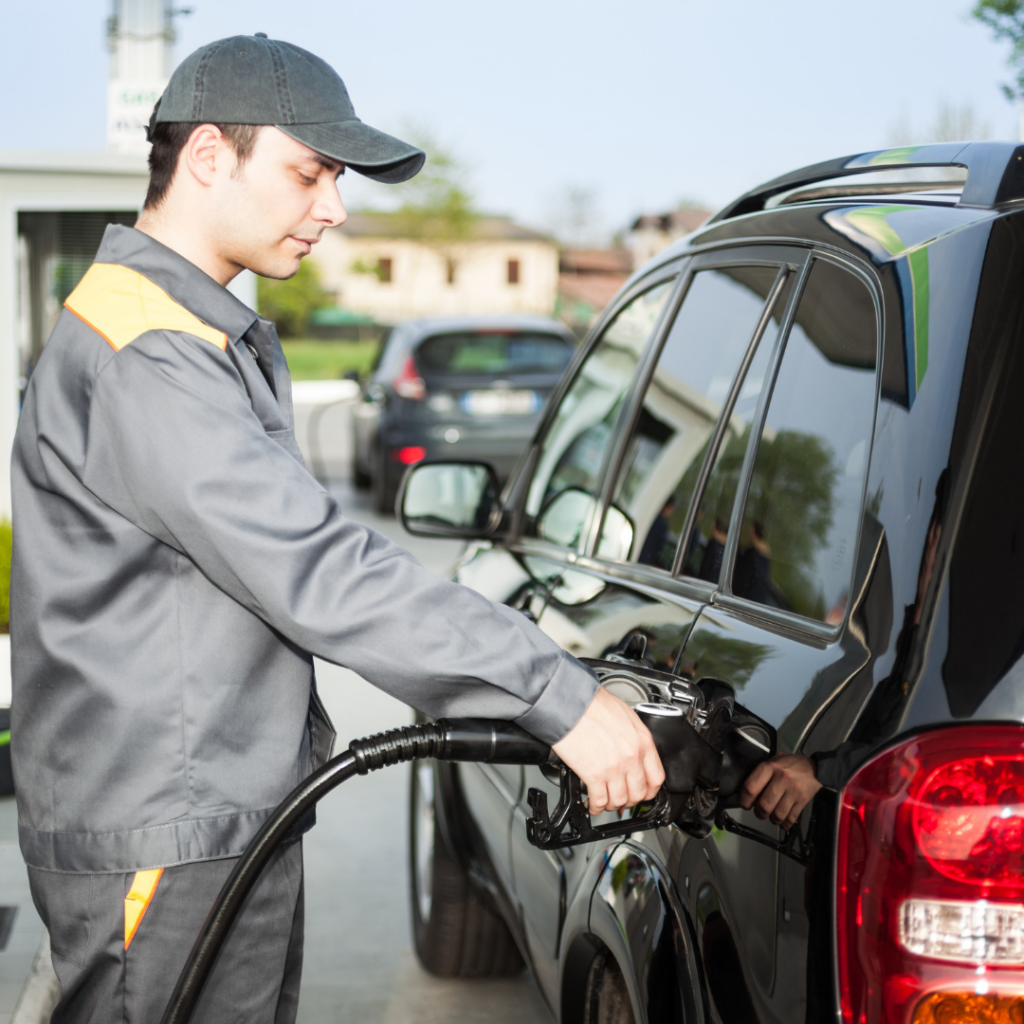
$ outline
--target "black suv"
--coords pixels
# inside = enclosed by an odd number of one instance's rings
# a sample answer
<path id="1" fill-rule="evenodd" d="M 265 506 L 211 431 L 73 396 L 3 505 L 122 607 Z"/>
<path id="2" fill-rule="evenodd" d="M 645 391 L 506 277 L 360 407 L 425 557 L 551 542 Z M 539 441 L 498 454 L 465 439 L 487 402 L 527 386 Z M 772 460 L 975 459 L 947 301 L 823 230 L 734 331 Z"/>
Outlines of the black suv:
<path id="1" fill-rule="evenodd" d="M 528 614 L 571 654 L 592 660 L 607 685 L 633 705 L 693 684 L 724 681 L 746 708 L 775 728 L 779 749 L 815 756 L 823 788 L 790 837 L 746 811 L 729 811 L 738 831 L 716 828 L 703 838 L 674 825 L 554 852 L 527 842 L 530 790 L 558 801 L 559 784 L 541 768 L 419 763 L 413 774 L 410 857 L 415 948 L 427 969 L 453 976 L 500 976 L 528 963 L 557 1019 L 568 1022 L 804 1022 L 934 1024 L 1024 1020 L 1024 145 L 973 142 L 850 156 L 794 172 L 750 192 L 636 273 L 606 311 L 565 375 L 527 452 L 500 497 L 486 465 L 424 463 L 408 473 L 399 502 L 413 532 L 472 538 L 455 578 Z"/>

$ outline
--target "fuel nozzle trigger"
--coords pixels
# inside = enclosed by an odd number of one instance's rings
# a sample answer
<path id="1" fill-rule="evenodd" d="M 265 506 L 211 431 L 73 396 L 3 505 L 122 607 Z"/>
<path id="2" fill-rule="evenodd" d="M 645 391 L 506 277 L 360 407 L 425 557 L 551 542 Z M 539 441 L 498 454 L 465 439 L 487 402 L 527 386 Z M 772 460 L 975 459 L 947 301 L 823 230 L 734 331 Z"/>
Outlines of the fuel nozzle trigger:
<path id="1" fill-rule="evenodd" d="M 527 821 L 527 837 L 532 844 L 543 849 L 555 849 L 633 833 L 674 823 L 689 834 L 701 838 L 709 834 L 717 816 L 722 817 L 725 808 L 739 806 L 738 793 L 746 776 L 758 764 L 775 754 L 777 736 L 773 727 L 735 702 L 734 688 L 719 680 L 705 679 L 697 683 L 681 681 L 664 690 L 663 699 L 637 704 L 633 708 L 650 731 L 666 773 L 665 782 L 654 801 L 636 806 L 630 817 L 598 825 L 592 824 L 585 789 L 576 773 L 555 759 L 550 770 L 558 769 L 559 800 L 554 812 L 549 814 L 546 792 L 531 787 L 527 799 L 533 815 Z"/>

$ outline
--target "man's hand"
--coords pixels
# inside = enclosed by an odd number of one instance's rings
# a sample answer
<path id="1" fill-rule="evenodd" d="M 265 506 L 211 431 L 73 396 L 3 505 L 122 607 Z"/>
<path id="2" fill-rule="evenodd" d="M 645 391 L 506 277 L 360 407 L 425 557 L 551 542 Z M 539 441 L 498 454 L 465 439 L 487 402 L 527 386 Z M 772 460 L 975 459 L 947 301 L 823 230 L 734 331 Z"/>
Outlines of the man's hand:
<path id="1" fill-rule="evenodd" d="M 597 815 L 606 810 L 615 810 L 653 799 L 664 781 L 664 770 L 648 729 L 628 705 L 601 687 L 584 715 L 570 732 L 552 748 L 561 760 L 578 775 L 588 789 L 590 814 Z"/>
<path id="2" fill-rule="evenodd" d="M 741 806 L 748 810 L 752 808 L 759 819 L 770 818 L 772 823 L 788 830 L 795 824 L 804 808 L 822 787 L 816 778 L 813 763 L 803 756 L 792 754 L 778 754 L 753 770 L 744 783 L 740 795 Z"/>

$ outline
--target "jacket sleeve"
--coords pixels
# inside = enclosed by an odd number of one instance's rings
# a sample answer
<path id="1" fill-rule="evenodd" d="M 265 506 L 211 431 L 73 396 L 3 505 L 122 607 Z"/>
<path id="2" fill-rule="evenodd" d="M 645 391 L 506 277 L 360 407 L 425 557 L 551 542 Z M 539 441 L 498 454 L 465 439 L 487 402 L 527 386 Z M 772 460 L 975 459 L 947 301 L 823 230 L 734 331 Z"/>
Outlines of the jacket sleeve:
<path id="1" fill-rule="evenodd" d="M 153 331 L 112 356 L 98 376 L 90 406 L 88 444 L 82 481 L 98 498 L 136 526 L 188 557 L 213 583 L 305 651 L 351 669 L 375 685 L 432 716 L 473 715 L 514 720 L 547 743 L 561 739 L 580 718 L 596 692 L 596 677 L 519 613 L 429 572 L 409 553 L 371 529 L 345 517 L 332 497 L 268 434 L 254 414 L 231 356 L 206 342 L 177 332 Z"/>

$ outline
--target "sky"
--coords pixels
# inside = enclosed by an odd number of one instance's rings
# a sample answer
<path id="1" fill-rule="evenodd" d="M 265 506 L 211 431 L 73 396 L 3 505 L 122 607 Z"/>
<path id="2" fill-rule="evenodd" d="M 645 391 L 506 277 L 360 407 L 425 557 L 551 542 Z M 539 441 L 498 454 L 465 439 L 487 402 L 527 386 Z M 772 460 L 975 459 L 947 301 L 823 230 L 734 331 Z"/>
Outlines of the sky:
<path id="1" fill-rule="evenodd" d="M 360 118 L 389 132 L 427 131 L 466 165 L 466 178 L 479 208 L 543 228 L 553 226 L 565 212 L 567 190 L 582 189 L 592 196 L 595 232 L 606 236 L 625 229 L 638 214 L 667 211 L 686 199 L 715 209 L 744 191 L 787 170 L 833 157 L 921 139 L 935 123 L 942 104 L 970 108 L 992 138 L 1016 139 L 1018 116 L 999 88 L 1012 77 L 1006 63 L 1009 47 L 967 16 L 973 0 L 861 0 L 856 4 L 801 0 L 630 0 L 518 0 L 514 4 L 461 0 L 350 2 L 346 0 L 182 0 L 194 13 L 176 18 L 178 59 L 214 38 L 260 31 L 305 47 L 329 61 L 344 78 Z M 7 46 L 0 67 L 0 148 L 104 149 L 107 58 L 104 33 L 111 0 L 0 0 Z M 352 207 L 389 205 L 388 189 L 348 174 L 342 180 L 342 197 Z"/>

